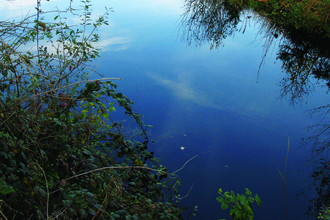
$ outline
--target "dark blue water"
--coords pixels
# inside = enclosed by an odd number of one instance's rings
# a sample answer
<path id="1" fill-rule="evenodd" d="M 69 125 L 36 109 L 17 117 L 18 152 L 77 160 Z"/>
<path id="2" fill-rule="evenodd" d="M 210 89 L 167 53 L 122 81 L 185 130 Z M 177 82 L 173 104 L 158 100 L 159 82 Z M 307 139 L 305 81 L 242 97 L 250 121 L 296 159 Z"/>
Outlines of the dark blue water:
<path id="1" fill-rule="evenodd" d="M 223 218 L 230 219 L 229 210 L 221 210 L 221 204 L 216 201 L 218 189 L 244 194 L 246 188 L 259 195 L 262 202 L 260 206 L 253 205 L 255 219 L 285 219 L 285 212 L 283 194 L 283 180 L 278 170 L 283 174 L 288 144 L 288 137 L 290 137 L 290 148 L 287 166 L 286 181 L 287 205 L 290 219 L 308 219 L 305 213 L 314 192 L 307 188 L 311 182 L 308 178 L 309 169 L 303 166 L 309 150 L 300 148 L 301 139 L 310 135 L 304 128 L 309 125 L 317 124 L 318 120 L 309 116 L 305 111 L 324 104 L 326 97 L 322 89 L 317 89 L 308 100 L 291 107 L 286 100 L 278 100 L 280 88 L 277 84 L 284 74 L 281 69 L 281 63 L 276 60 L 277 45 L 274 44 L 261 68 L 258 82 L 256 84 L 258 68 L 264 52 L 262 41 L 256 40 L 258 25 L 252 23 L 243 34 L 236 33 L 234 37 L 227 38 L 219 49 L 211 50 L 207 43 L 199 47 L 189 46 L 181 40 L 179 23 L 182 12 L 183 1 L 171 0 L 124 0 L 120 1 L 108 0 L 107 5 L 115 10 L 109 17 L 109 26 L 100 29 L 101 40 L 99 44 L 102 52 L 97 71 L 107 77 L 120 77 L 124 81 L 116 81 L 119 90 L 136 102 L 135 109 L 146 117 L 145 122 L 156 127 L 150 131 L 150 137 L 156 142 L 148 146 L 170 171 L 178 170 L 188 160 L 198 155 L 177 173 L 181 177 L 183 185 L 180 190 L 181 196 L 185 196 L 193 184 L 190 194 L 180 202 L 180 206 L 188 205 L 190 210 L 185 213 L 186 217 L 194 206 L 198 206 L 197 217 L 190 219 L 216 219 Z M 103 3 L 93 3 L 95 7 L 94 12 L 99 14 L 103 12 Z M 296 197 L 302 190 L 305 192 L 305 196 Z M 96 74 L 91 78 L 99 78 Z"/>
<path id="2" fill-rule="evenodd" d="M 98 70 L 108 77 L 120 77 L 124 81 L 117 82 L 120 89 L 137 103 L 136 109 L 146 117 L 145 122 L 155 127 L 150 134 L 155 143 L 148 146 L 170 171 L 178 170 L 187 160 L 198 155 L 179 172 L 183 185 L 180 191 L 181 196 L 185 196 L 193 184 L 192 189 L 187 197 L 181 200 L 181 205 L 189 205 L 186 217 L 196 204 L 199 208 L 196 219 L 209 219 L 230 218 L 228 210 L 223 211 L 216 200 L 218 188 L 242 194 L 247 188 L 260 196 L 262 203 L 259 208 L 254 204 L 255 219 L 285 219 L 285 211 L 283 195 L 283 180 L 278 170 L 283 174 L 288 144 L 288 137 L 290 137 L 290 147 L 286 177 L 286 191 L 289 219 L 309 219 L 306 215 L 308 203 L 313 197 L 313 190 L 308 191 L 308 187 L 311 182 L 308 178 L 309 170 L 304 166 L 306 157 L 309 153 L 308 149 L 299 148 L 302 138 L 310 134 L 303 128 L 319 122 L 303 112 L 318 106 L 326 99 L 322 91 L 317 90 L 309 99 L 295 106 L 290 106 L 286 100 L 278 100 L 280 89 L 277 84 L 284 74 L 281 69 L 281 63 L 276 61 L 277 44 L 274 44 L 261 68 L 259 80 L 257 84 L 257 72 L 263 53 L 262 42 L 255 39 L 259 26 L 252 24 L 244 34 L 236 33 L 234 38 L 230 37 L 223 42 L 224 46 L 216 50 L 210 50 L 207 43 L 201 47 L 189 46 L 180 40 L 181 36 L 178 28 L 180 16 L 180 3 L 173 1 L 161 1 L 157 3 L 150 1 L 126 1 L 118 3 L 110 0 L 109 5 L 114 5 L 114 12 L 110 17 L 110 27 L 102 29 L 107 37 L 102 38 L 104 44 L 102 56 Z M 302 190 L 308 195 L 296 197 Z"/>

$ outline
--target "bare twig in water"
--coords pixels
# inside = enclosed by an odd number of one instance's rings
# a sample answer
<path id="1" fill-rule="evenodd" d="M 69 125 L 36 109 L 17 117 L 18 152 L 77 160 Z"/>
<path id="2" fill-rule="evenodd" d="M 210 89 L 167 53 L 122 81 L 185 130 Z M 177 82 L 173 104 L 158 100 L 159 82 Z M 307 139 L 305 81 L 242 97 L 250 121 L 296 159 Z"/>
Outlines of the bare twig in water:
<path id="1" fill-rule="evenodd" d="M 189 197 L 189 194 L 194 185 L 194 183 L 193 183 L 188 192 L 185 196 L 181 197 L 179 197 L 175 198 L 175 199 L 180 200 L 181 200 L 187 197 L 188 195 Z M 174 198 L 172 199 L 174 200 Z"/>
<path id="2" fill-rule="evenodd" d="M 188 162 L 189 162 L 198 156 L 199 155 L 196 155 L 187 161 L 185 163 L 181 168 L 173 172 L 172 174 L 174 174 L 183 169 Z"/>
<path id="3" fill-rule="evenodd" d="M 286 170 L 288 157 L 290 142 L 290 137 L 288 137 L 288 145 L 286 158 L 285 162 L 284 177 L 281 173 L 277 167 L 276 167 L 279 173 L 283 180 L 284 184 L 284 199 L 285 207 L 286 215 L 286 219 L 288 220 L 288 214 L 286 200 Z"/>

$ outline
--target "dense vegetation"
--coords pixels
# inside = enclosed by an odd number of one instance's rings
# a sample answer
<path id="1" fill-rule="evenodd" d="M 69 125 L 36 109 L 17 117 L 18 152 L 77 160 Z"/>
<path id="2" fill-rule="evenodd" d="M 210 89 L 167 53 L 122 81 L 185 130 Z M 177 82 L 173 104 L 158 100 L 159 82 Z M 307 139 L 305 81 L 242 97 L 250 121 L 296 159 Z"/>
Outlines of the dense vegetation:
<path id="1" fill-rule="evenodd" d="M 0 172 L 0 218 L 11 219 L 181 219 L 182 210 L 173 201 L 177 198 L 180 181 L 174 174 L 169 174 L 166 168 L 159 164 L 159 160 L 147 148 L 148 144 L 147 127 L 143 122 L 141 115 L 134 111 L 133 101 L 118 91 L 115 82 L 116 78 L 101 78 L 97 80 L 88 80 L 91 74 L 100 74 L 94 69 L 89 67 L 94 58 L 98 57 L 99 52 L 93 44 L 100 38 L 96 33 L 98 27 L 107 23 L 108 10 L 95 21 L 91 21 L 90 0 L 84 0 L 81 11 L 71 5 L 64 11 L 53 11 L 54 16 L 49 20 L 50 15 L 42 10 L 40 1 L 38 1 L 36 14 L 26 17 L 21 21 L 2 21 L 0 31 Z M 135 141 L 124 134 L 125 126 L 117 115 L 121 108 L 130 119 L 130 126 L 139 131 Z M 79 17 L 80 24 L 67 24 L 65 19 L 67 15 Z M 79 11 L 83 14 L 77 15 Z"/>

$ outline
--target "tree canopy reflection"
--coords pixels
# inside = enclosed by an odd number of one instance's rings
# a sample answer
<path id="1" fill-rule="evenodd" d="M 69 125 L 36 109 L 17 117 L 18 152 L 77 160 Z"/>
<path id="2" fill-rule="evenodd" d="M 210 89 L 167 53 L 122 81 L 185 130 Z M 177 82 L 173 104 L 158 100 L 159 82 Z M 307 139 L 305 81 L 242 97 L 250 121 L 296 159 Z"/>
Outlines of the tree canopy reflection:
<path id="1" fill-rule="evenodd" d="M 274 39 L 279 39 L 279 50 L 276 58 L 282 62 L 282 69 L 288 74 L 278 83 L 281 88 L 280 93 L 280 99 L 287 99 L 292 105 L 302 101 L 310 95 L 315 89 L 313 82 L 310 81 L 313 78 L 324 81 L 328 87 L 330 86 L 329 75 L 330 66 L 329 59 L 328 39 L 325 39 L 319 36 L 313 36 L 307 33 L 301 31 L 284 29 L 259 14 L 232 2 L 227 0 L 186 0 L 184 5 L 185 11 L 182 16 L 180 29 L 182 36 L 182 40 L 187 41 L 188 45 L 194 42 L 198 47 L 204 43 L 209 43 L 211 49 L 220 47 L 224 39 L 229 36 L 234 35 L 236 31 L 241 31 L 244 33 L 247 23 L 253 18 L 261 24 L 257 35 L 263 35 L 261 39 L 264 41 L 263 45 L 265 49 L 265 58 L 269 49 L 274 42 Z"/>
<path id="2" fill-rule="evenodd" d="M 330 54 L 329 39 L 323 36 L 310 34 L 301 30 L 283 29 L 283 27 L 272 22 L 263 17 L 257 12 L 246 13 L 249 9 L 226 0 L 185 0 L 185 11 L 182 17 L 181 23 L 182 39 L 190 44 L 194 42 L 199 46 L 206 42 L 210 44 L 211 49 L 221 46 L 224 39 L 238 31 L 244 30 L 248 21 L 253 15 L 257 20 L 262 21 L 261 28 L 257 34 L 263 34 L 264 45 L 266 53 L 276 38 L 280 45 L 276 55 L 276 59 L 282 61 L 282 70 L 287 74 L 279 81 L 280 91 L 279 99 L 285 99 L 292 105 L 305 101 L 315 89 L 317 84 L 328 87 L 328 93 L 330 88 Z M 303 140 L 304 146 L 312 146 L 309 161 L 313 168 L 313 170 L 310 176 L 313 180 L 312 188 L 316 189 L 317 195 L 311 202 L 310 208 L 308 213 L 314 215 L 324 206 L 329 206 L 330 202 L 330 160 L 329 156 L 330 150 L 330 121 L 329 117 L 330 109 L 330 104 L 325 103 L 324 105 L 310 111 L 311 115 L 321 117 L 320 123 L 308 128 L 314 131 L 311 136 Z M 243 21 L 242 25 L 238 28 L 240 21 Z"/>
<path id="3" fill-rule="evenodd" d="M 216 48 L 220 46 L 223 39 L 233 34 L 237 31 L 237 26 L 240 20 L 240 17 L 242 13 L 242 9 L 231 3 L 227 1 L 209 0 L 185 0 L 185 11 L 182 17 L 181 23 L 182 39 L 188 42 L 189 46 L 192 42 L 196 42 L 196 46 L 200 45 L 204 42 L 209 42 L 212 48 Z"/>
<path id="4" fill-rule="evenodd" d="M 319 84 L 323 81 L 330 89 L 330 78 L 329 74 L 330 70 L 329 51 L 324 45 L 327 45 L 324 39 L 312 38 L 305 34 L 295 31 L 288 31 L 281 43 L 276 58 L 282 61 L 282 68 L 287 74 L 285 78 L 283 78 L 279 84 L 281 88 L 281 93 L 280 98 L 284 98 L 288 97 L 288 99 L 291 104 L 295 104 L 305 99 L 315 88 L 314 84 L 318 79 Z M 311 81 L 313 78 L 317 80 Z"/>

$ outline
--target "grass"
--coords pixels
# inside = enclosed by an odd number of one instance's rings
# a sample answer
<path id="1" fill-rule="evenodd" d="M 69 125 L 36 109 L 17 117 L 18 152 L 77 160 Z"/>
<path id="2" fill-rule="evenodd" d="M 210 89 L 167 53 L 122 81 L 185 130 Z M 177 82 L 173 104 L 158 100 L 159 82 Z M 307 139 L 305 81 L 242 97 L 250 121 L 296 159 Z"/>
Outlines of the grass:
<path id="1" fill-rule="evenodd" d="M 235 7 L 241 10 L 245 9 L 249 9 L 262 16 L 267 18 L 277 26 L 283 29 L 292 29 L 299 30 L 303 32 L 307 32 L 311 34 L 316 34 L 326 38 L 330 37 L 330 24 L 329 20 L 330 14 L 330 0 L 229 0 L 230 3 L 235 5 Z"/>

